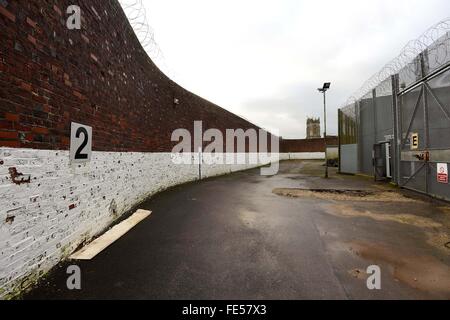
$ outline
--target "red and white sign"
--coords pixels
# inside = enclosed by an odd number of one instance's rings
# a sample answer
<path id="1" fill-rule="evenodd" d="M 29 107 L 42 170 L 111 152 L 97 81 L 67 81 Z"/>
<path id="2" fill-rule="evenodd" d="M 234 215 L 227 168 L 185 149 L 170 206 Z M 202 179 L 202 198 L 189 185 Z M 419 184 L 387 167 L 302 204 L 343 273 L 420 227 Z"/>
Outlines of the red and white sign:
<path id="1" fill-rule="evenodd" d="M 439 183 L 443 183 L 448 184 L 448 168 L 447 163 L 438 163 L 437 166 L 437 180 Z"/>

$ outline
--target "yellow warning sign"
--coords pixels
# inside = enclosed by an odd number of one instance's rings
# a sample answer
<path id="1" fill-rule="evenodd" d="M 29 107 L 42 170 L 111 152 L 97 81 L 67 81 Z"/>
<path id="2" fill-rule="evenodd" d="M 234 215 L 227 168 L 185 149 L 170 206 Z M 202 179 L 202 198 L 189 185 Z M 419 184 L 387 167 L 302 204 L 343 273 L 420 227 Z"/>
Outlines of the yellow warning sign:
<path id="1" fill-rule="evenodd" d="M 412 133 L 411 136 L 411 150 L 415 150 L 419 148 L 419 134 L 417 133 Z"/>

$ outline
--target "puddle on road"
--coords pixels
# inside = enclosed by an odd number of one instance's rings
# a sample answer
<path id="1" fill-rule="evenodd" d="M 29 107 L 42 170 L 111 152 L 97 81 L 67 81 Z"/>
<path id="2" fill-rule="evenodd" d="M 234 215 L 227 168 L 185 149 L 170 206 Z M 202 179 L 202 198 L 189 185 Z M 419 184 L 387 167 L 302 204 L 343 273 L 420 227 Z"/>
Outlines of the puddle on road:
<path id="1" fill-rule="evenodd" d="M 337 204 L 339 205 L 329 204 L 323 204 L 322 206 L 325 210 L 326 213 L 336 216 L 345 218 L 362 217 L 370 218 L 377 221 L 391 221 L 423 228 L 439 228 L 443 226 L 442 224 L 432 220 L 432 219 L 415 215 L 409 214 L 397 214 L 379 213 L 375 213 L 369 210 L 358 210 L 349 205 Z"/>
<path id="2" fill-rule="evenodd" d="M 382 222 L 395 222 L 420 228 L 427 228 L 426 235 L 428 244 L 441 250 L 448 252 L 450 251 L 450 236 L 446 227 L 441 223 L 429 218 L 418 215 L 405 213 L 386 213 L 389 212 L 399 212 L 399 205 L 402 205 L 405 211 L 410 211 L 409 203 L 415 204 L 424 203 L 423 201 L 409 198 L 397 192 L 389 191 L 364 190 L 304 189 L 280 188 L 272 190 L 274 194 L 290 197 L 313 197 L 328 200 L 343 201 L 340 203 L 324 203 L 320 204 L 326 213 L 337 217 L 346 218 L 356 218 L 360 217 L 367 218 Z M 358 209 L 348 201 L 369 202 L 381 202 L 392 203 L 395 207 L 394 211 L 387 208 L 380 213 L 380 210 Z M 445 213 L 450 212 L 450 207 L 436 207 L 435 209 Z"/>
<path id="3" fill-rule="evenodd" d="M 432 246 L 449 253 L 450 251 L 450 236 L 442 224 L 429 218 L 419 216 L 410 214 L 398 214 L 376 213 L 369 210 L 357 210 L 350 206 L 346 205 L 322 205 L 325 212 L 334 216 L 345 218 L 363 217 L 372 219 L 376 221 L 385 222 L 395 222 L 425 229 L 425 234 L 427 238 L 427 243 Z"/>
<path id="4" fill-rule="evenodd" d="M 257 226 L 256 225 L 258 213 L 254 211 L 246 210 L 241 210 L 239 216 L 240 219 L 243 224 L 247 227 L 253 229 Z"/>
<path id="5" fill-rule="evenodd" d="M 313 197 L 325 200 L 350 201 L 374 201 L 405 202 L 416 202 L 419 200 L 412 199 L 396 192 L 390 191 L 366 190 L 353 190 L 331 189 L 309 189 L 287 188 L 275 188 L 272 192 L 277 195 L 289 197 Z"/>
<path id="6" fill-rule="evenodd" d="M 450 267 L 433 256 L 427 255 L 419 255 L 409 254 L 402 250 L 395 250 L 389 247 L 377 244 L 359 243 L 348 243 L 352 252 L 365 259 L 376 262 L 383 262 L 387 263 L 393 267 L 393 274 L 394 278 L 414 288 L 432 293 L 437 293 L 450 299 Z"/>

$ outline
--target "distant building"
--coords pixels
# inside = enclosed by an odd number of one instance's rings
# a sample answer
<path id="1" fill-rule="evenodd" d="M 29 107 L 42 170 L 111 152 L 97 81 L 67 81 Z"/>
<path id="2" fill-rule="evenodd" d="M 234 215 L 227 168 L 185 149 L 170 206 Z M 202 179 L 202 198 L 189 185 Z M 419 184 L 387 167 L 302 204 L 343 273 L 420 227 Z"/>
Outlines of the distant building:
<path id="1" fill-rule="evenodd" d="M 307 121 L 307 139 L 314 139 L 321 138 L 320 119 L 321 118 L 308 118 Z"/>

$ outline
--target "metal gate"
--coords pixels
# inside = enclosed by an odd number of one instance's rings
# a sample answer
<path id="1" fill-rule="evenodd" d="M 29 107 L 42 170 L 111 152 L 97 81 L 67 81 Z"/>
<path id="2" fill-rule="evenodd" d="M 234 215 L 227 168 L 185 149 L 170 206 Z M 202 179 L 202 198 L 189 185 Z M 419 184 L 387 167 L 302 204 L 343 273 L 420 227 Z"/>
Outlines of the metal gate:
<path id="1" fill-rule="evenodd" d="M 399 182 L 400 186 L 445 199 L 450 201 L 450 187 L 445 179 L 446 169 L 450 163 L 450 67 L 430 76 L 410 88 L 405 90 L 398 95 L 398 101 L 399 119 L 398 123 L 400 136 L 398 140 L 400 155 L 400 161 Z"/>

